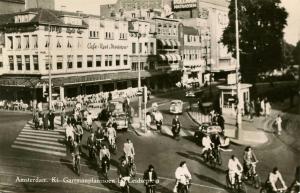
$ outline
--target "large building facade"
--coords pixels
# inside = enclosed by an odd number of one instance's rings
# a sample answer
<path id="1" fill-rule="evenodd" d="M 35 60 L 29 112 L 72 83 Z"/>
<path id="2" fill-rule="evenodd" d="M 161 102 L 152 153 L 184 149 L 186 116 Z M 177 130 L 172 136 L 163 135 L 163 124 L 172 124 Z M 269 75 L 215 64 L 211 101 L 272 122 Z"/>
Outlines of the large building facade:
<path id="1" fill-rule="evenodd" d="M 1 37 L 5 40 L 1 50 L 2 66 L 0 64 L 0 85 L 2 90 L 1 95 L 4 98 L 10 97 L 17 98 L 30 98 L 35 97 L 41 100 L 43 85 L 48 84 L 49 74 L 49 69 L 51 66 L 51 75 L 54 91 L 62 97 L 67 96 L 71 97 L 81 94 L 91 94 L 101 92 L 106 92 L 125 89 L 131 87 L 137 87 L 138 69 L 139 63 L 141 67 L 141 74 L 143 81 L 143 85 L 147 85 L 158 90 L 162 82 L 153 83 L 150 79 L 154 76 L 161 76 L 166 72 L 160 70 L 159 55 L 157 55 L 157 39 L 155 33 L 155 22 L 137 21 L 139 20 L 126 21 L 121 19 L 111 18 L 101 18 L 97 16 L 76 13 L 57 11 L 45 9 L 30 9 L 23 12 L 19 12 L 14 14 L 8 14 L 0 16 L 7 21 L 0 24 Z"/>

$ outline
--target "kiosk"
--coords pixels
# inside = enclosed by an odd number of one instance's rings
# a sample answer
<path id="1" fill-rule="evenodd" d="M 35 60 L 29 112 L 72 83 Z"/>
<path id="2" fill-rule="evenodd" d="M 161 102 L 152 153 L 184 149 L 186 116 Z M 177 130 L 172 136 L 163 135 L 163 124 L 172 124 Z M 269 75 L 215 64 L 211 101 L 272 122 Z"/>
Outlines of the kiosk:
<path id="1" fill-rule="evenodd" d="M 236 115 L 237 95 L 237 86 L 234 84 L 230 84 L 232 85 L 221 85 L 217 86 L 220 91 L 220 99 L 219 97 L 220 102 L 220 106 L 222 114 L 231 115 Z M 242 97 L 240 97 L 242 100 L 242 114 L 244 114 L 244 108 L 246 103 L 250 102 L 250 93 L 249 89 L 253 86 L 250 84 L 241 84 L 241 92 Z"/>

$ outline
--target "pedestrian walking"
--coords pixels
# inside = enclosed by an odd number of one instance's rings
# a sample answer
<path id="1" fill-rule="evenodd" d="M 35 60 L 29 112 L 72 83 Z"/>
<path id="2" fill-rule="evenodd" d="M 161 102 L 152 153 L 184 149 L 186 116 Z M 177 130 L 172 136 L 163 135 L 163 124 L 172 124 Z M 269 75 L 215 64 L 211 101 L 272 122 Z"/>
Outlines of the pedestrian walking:
<path id="1" fill-rule="evenodd" d="M 65 109 L 63 106 L 62 109 L 60 116 L 61 116 L 61 125 L 63 128 L 64 123 L 65 125 L 66 115 Z"/>
<path id="2" fill-rule="evenodd" d="M 43 122 L 44 130 L 48 130 L 48 124 L 49 126 L 48 122 L 49 120 L 48 119 L 48 115 L 45 111 L 43 114 Z"/>
<path id="3" fill-rule="evenodd" d="M 261 116 L 265 116 L 265 101 L 263 98 L 260 102 L 260 114 Z"/>
<path id="4" fill-rule="evenodd" d="M 50 110 L 49 113 L 48 117 L 50 125 L 50 129 L 53 130 L 54 130 L 54 122 L 55 116 L 52 110 Z"/>
<path id="5" fill-rule="evenodd" d="M 255 114 L 255 103 L 253 99 L 250 103 L 249 114 L 250 121 L 251 119 L 252 121 Z"/>
<path id="6" fill-rule="evenodd" d="M 277 127 L 277 134 L 280 135 L 281 135 L 282 127 L 282 119 L 280 115 L 279 114 L 275 120 L 275 123 Z"/>
<path id="7" fill-rule="evenodd" d="M 225 120 L 223 116 L 221 114 L 217 113 L 217 122 L 218 124 L 221 128 L 223 133 L 224 133 L 225 125 Z"/>
<path id="8" fill-rule="evenodd" d="M 260 115 L 260 110 L 261 112 L 260 107 L 260 98 L 258 97 L 255 102 L 255 112 L 257 117 L 261 116 Z"/>
<path id="9" fill-rule="evenodd" d="M 266 117 L 270 116 L 271 112 L 271 106 L 269 101 L 267 100 L 266 99 L 265 108 L 265 115 Z"/>

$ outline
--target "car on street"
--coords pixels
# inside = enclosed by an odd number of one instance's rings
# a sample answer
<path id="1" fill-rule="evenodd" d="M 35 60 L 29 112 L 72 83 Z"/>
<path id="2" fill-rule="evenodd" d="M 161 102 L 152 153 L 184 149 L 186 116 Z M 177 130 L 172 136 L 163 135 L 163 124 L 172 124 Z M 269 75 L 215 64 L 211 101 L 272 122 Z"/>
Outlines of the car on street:
<path id="1" fill-rule="evenodd" d="M 202 146 L 202 139 L 206 134 L 212 137 L 212 135 L 218 135 L 220 140 L 220 147 L 222 147 L 227 148 L 230 144 L 230 140 L 228 137 L 224 136 L 223 132 L 220 126 L 216 125 L 212 125 L 211 123 L 202 123 L 199 127 L 197 131 L 194 134 L 194 139 L 196 143 L 197 144 Z"/>
<path id="2" fill-rule="evenodd" d="M 101 103 L 91 103 L 87 106 L 87 110 L 90 114 L 91 113 L 93 121 L 94 120 L 95 120 L 99 118 L 101 111 L 102 113 L 103 108 L 103 104 Z"/>
<path id="3" fill-rule="evenodd" d="M 172 100 L 170 106 L 170 113 L 173 114 L 182 114 L 183 110 L 183 101 L 179 100 Z"/>
<path id="4" fill-rule="evenodd" d="M 125 113 L 121 113 L 119 114 L 113 115 L 113 117 L 116 123 L 116 130 L 123 130 L 127 131 L 128 129 L 129 121 L 128 117 Z"/>

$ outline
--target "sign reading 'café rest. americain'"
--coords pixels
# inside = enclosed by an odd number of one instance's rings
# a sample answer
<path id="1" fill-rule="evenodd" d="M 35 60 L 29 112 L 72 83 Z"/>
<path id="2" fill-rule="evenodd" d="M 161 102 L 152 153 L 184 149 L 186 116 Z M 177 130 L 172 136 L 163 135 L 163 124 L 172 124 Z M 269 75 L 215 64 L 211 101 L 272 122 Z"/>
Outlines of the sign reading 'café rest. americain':
<path id="1" fill-rule="evenodd" d="M 197 0 L 173 0 L 173 9 L 183 9 L 196 8 L 197 6 Z"/>
<path id="2" fill-rule="evenodd" d="M 118 50 L 123 50 L 128 49 L 128 46 L 124 45 L 118 45 L 114 44 L 110 43 L 112 44 L 96 43 L 88 43 L 87 46 L 88 49 L 92 49 L 93 50 L 98 49 L 109 50 L 107 49 Z"/>

